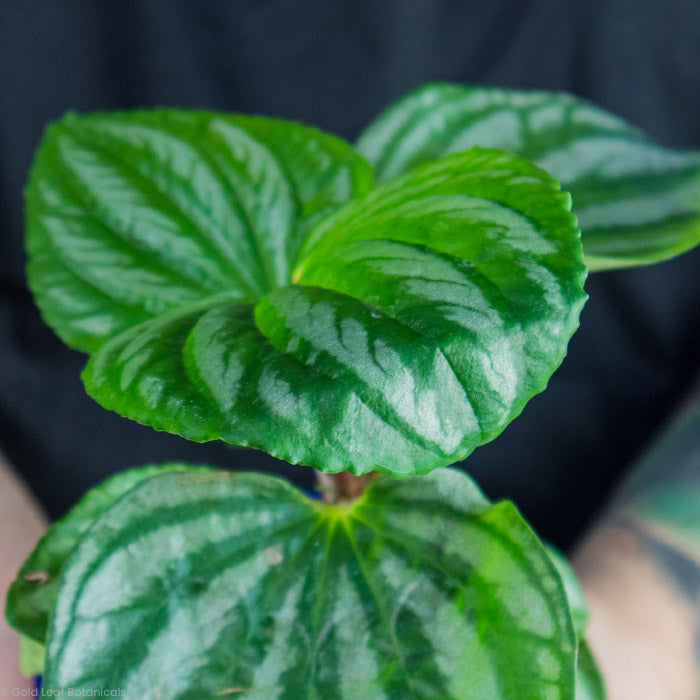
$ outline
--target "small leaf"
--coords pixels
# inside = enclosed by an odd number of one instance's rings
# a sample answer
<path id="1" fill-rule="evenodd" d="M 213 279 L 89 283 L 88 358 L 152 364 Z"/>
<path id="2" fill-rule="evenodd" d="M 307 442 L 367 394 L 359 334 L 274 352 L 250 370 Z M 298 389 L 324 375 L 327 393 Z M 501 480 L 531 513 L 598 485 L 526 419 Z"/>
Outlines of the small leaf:
<path id="1" fill-rule="evenodd" d="M 581 641 L 578 653 L 577 674 L 575 700 L 606 700 L 607 696 L 603 679 L 589 645 L 585 641 Z"/>
<path id="2" fill-rule="evenodd" d="M 50 128 L 33 168 L 28 193 L 30 280 L 46 318 L 66 340 L 92 354 L 83 376 L 87 390 L 102 405 L 139 422 L 198 441 L 216 440 L 264 449 L 275 456 L 328 471 L 422 473 L 466 457 L 474 447 L 496 436 L 544 386 L 563 358 L 585 297 L 581 246 L 569 198 L 547 174 L 515 156 L 481 148 L 441 160 L 339 208 L 341 202 L 363 195 L 369 185 L 369 167 L 347 144 L 306 127 L 264 119 L 172 111 L 68 117 Z"/>
<path id="3" fill-rule="evenodd" d="M 197 473 L 211 470 L 180 463 L 171 463 L 162 465 L 151 465 L 137 468 L 115 475 L 87 493 L 78 504 L 52 526 L 42 538 L 21 568 L 7 595 L 6 616 L 10 624 L 26 637 L 45 644 L 48 620 L 55 604 L 59 583 L 59 577 L 66 559 L 81 537 L 97 518 L 126 493 L 144 480 L 164 473 L 177 472 Z"/>
<path id="4" fill-rule="evenodd" d="M 22 635 L 20 638 L 20 654 L 19 663 L 21 672 L 25 677 L 30 678 L 43 674 L 45 662 L 45 649 L 44 645 L 26 636 Z"/>
<path id="5" fill-rule="evenodd" d="M 583 639 L 583 636 L 588 623 L 589 614 L 588 607 L 581 585 L 576 574 L 571 565 L 563 554 L 550 544 L 545 546 L 561 578 L 566 593 L 570 608 L 575 631 L 579 639 Z"/>
<path id="6" fill-rule="evenodd" d="M 576 684 L 575 700 L 607 700 L 602 677 L 589 645 L 584 637 L 589 615 L 588 607 L 579 581 L 571 565 L 563 554 L 551 545 L 546 545 L 547 552 L 555 566 L 563 584 L 566 594 L 576 635 L 579 641 L 577 659 Z"/>
<path id="7" fill-rule="evenodd" d="M 700 243 L 700 152 L 669 149 L 657 144 L 635 127 L 591 104 L 563 93 L 524 91 L 445 84 L 429 84 L 400 99 L 368 127 L 358 141 L 358 149 L 373 163 L 379 183 L 404 173 L 419 164 L 478 145 L 505 149 L 532 160 L 556 177 L 571 192 L 582 235 L 587 265 L 593 270 L 652 263 L 675 256 Z"/>
<path id="8" fill-rule="evenodd" d="M 561 581 L 541 544 L 510 502 L 491 505 L 464 474 L 443 468 L 426 477 L 376 480 L 359 500 L 349 505 L 329 505 L 309 500 L 282 480 L 258 474 L 234 474 L 230 479 L 204 478 L 184 489 L 174 474 L 145 481 L 105 512 L 85 534 L 66 564 L 49 638 L 45 688 L 123 688 L 131 698 L 265 697 L 362 699 L 403 698 L 556 700 L 574 696 L 575 637 Z"/>

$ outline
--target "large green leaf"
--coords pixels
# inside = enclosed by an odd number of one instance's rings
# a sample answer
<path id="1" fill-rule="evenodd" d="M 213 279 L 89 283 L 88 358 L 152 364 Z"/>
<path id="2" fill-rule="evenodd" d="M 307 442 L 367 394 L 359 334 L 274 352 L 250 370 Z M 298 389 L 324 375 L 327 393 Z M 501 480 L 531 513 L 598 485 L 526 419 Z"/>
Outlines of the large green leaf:
<path id="1" fill-rule="evenodd" d="M 11 625 L 28 638 L 41 643 L 45 642 L 49 618 L 54 607 L 58 591 L 60 574 L 66 559 L 84 533 L 94 521 L 120 498 L 143 480 L 169 472 L 196 472 L 207 469 L 181 463 L 171 463 L 162 465 L 151 465 L 134 469 L 115 475 L 87 493 L 77 505 L 65 516 L 56 522 L 41 539 L 21 568 L 7 595 L 6 606 L 6 616 Z"/>
<path id="2" fill-rule="evenodd" d="M 580 242 L 568 195 L 545 173 L 525 161 L 499 151 L 478 149 L 432 163 L 331 213 L 341 199 L 365 192 L 368 168 L 345 144 L 298 125 L 195 113 L 157 112 L 67 119 L 50 129 L 33 170 L 28 193 L 30 280 L 47 319 L 67 340 L 94 353 L 83 375 L 88 392 L 103 405 L 137 421 L 199 441 L 216 439 L 264 449 L 277 457 L 331 471 L 415 473 L 450 464 L 499 433 L 545 385 L 564 356 L 585 297 Z M 306 150 L 315 156 L 327 145 L 326 161 L 305 160 Z M 259 243 L 250 248 L 251 229 Z"/>
<path id="3" fill-rule="evenodd" d="M 280 479 L 258 474 L 164 475 L 144 482 L 115 504 L 88 530 L 65 564 L 48 642 L 45 689 L 123 688 L 129 697 L 148 698 L 327 698 L 369 700 L 384 698 L 570 700 L 574 689 L 575 637 L 561 581 L 541 544 L 510 502 L 491 505 L 465 474 L 444 468 L 430 475 L 403 480 L 379 479 L 352 505 L 327 505 L 309 499 Z"/>
<path id="4" fill-rule="evenodd" d="M 424 162 L 477 145 L 502 148 L 534 161 L 559 179 L 573 195 L 574 211 L 578 215 L 588 267 L 594 270 L 658 262 L 683 252 L 700 243 L 700 151 L 673 150 L 655 143 L 641 131 L 596 106 L 566 94 L 430 83 L 400 99 L 367 128 L 358 141 L 358 148 L 375 166 L 378 181 L 382 182 L 403 173 Z"/>
<path id="5" fill-rule="evenodd" d="M 69 345 L 85 350 L 95 350 L 105 338 L 166 312 L 221 294 L 235 301 L 254 302 L 271 289 L 287 283 L 300 246 L 310 226 L 339 205 L 371 188 L 371 171 L 367 163 L 340 139 L 299 124 L 264 118 L 178 110 L 153 110 L 79 116 L 71 113 L 49 127 L 33 166 L 27 191 L 27 235 L 29 282 L 47 321 Z"/>

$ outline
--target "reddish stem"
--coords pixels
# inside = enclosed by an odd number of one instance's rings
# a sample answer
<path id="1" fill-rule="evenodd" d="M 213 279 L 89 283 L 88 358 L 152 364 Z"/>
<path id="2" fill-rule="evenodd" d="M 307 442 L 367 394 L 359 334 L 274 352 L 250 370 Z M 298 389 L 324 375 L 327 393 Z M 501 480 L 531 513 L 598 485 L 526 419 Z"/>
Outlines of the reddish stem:
<path id="1" fill-rule="evenodd" d="M 358 498 L 372 481 L 379 475 L 375 472 L 371 472 L 357 477 L 348 471 L 343 471 L 335 474 L 330 474 L 318 473 L 318 478 L 319 490 L 323 493 L 323 497 L 325 501 L 332 503 L 350 502 Z"/>

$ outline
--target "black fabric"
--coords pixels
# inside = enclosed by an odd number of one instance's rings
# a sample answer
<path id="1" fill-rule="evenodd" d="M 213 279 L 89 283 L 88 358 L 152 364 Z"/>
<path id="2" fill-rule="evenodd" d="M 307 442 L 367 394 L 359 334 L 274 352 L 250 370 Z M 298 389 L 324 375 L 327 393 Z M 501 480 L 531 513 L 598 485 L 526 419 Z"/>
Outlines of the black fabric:
<path id="1" fill-rule="evenodd" d="M 62 513 L 89 487 L 118 469 L 150 461 L 184 459 L 240 469 L 261 469 L 280 473 L 305 486 L 312 482 L 311 470 L 287 465 L 258 452 L 235 450 L 219 444 L 197 445 L 142 427 L 101 409 L 85 395 L 78 376 L 85 357 L 64 347 L 41 321 L 24 282 L 22 190 L 33 150 L 46 123 L 71 108 L 83 111 L 153 105 L 188 106 L 273 115 L 309 122 L 352 139 L 381 108 L 411 88 L 432 80 L 567 90 L 591 99 L 638 124 L 667 145 L 700 147 L 700 11 L 696 0 L 656 1 L 590 0 L 586 2 L 400 0 L 378 3 L 373 0 L 239 0 L 229 3 L 179 0 L 107 3 L 33 0 L 6 0 L 0 4 L 0 368 L 0 446 L 54 517 Z M 565 548 L 604 503 L 612 487 L 692 383 L 700 353 L 698 294 L 699 251 L 657 266 L 596 275 L 586 284 L 590 298 L 567 359 L 548 387 L 496 441 L 477 450 L 465 465 L 491 497 L 513 497 L 540 533 Z"/>

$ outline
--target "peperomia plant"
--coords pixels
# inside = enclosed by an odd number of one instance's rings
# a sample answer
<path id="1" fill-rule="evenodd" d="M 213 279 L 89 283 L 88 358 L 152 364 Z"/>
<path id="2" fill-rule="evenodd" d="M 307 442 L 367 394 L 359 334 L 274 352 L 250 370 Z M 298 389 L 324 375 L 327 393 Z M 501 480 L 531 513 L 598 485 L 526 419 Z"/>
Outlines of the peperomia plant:
<path id="1" fill-rule="evenodd" d="M 490 503 L 464 473 L 446 468 L 501 432 L 561 364 L 586 297 L 583 287 L 587 269 L 598 269 L 658 261 L 694 246 L 700 237 L 700 156 L 657 146 L 620 119 L 566 95 L 431 84 L 399 101 L 365 131 L 356 147 L 307 126 L 272 119 L 181 110 L 156 110 L 66 117 L 49 127 L 32 169 L 26 195 L 29 282 L 46 321 L 68 345 L 91 355 L 82 377 L 89 393 L 105 407 L 147 425 L 198 441 L 221 440 L 319 469 L 323 498 L 311 497 L 276 477 L 179 464 L 142 467 L 117 475 L 92 491 L 40 541 L 8 593 L 7 618 L 24 636 L 24 666 L 43 671 L 45 689 L 122 690 L 133 698 L 425 698 L 545 700 L 603 698 L 602 684 L 583 637 L 586 615 L 582 594 L 564 558 L 544 546 L 510 502 Z"/>

